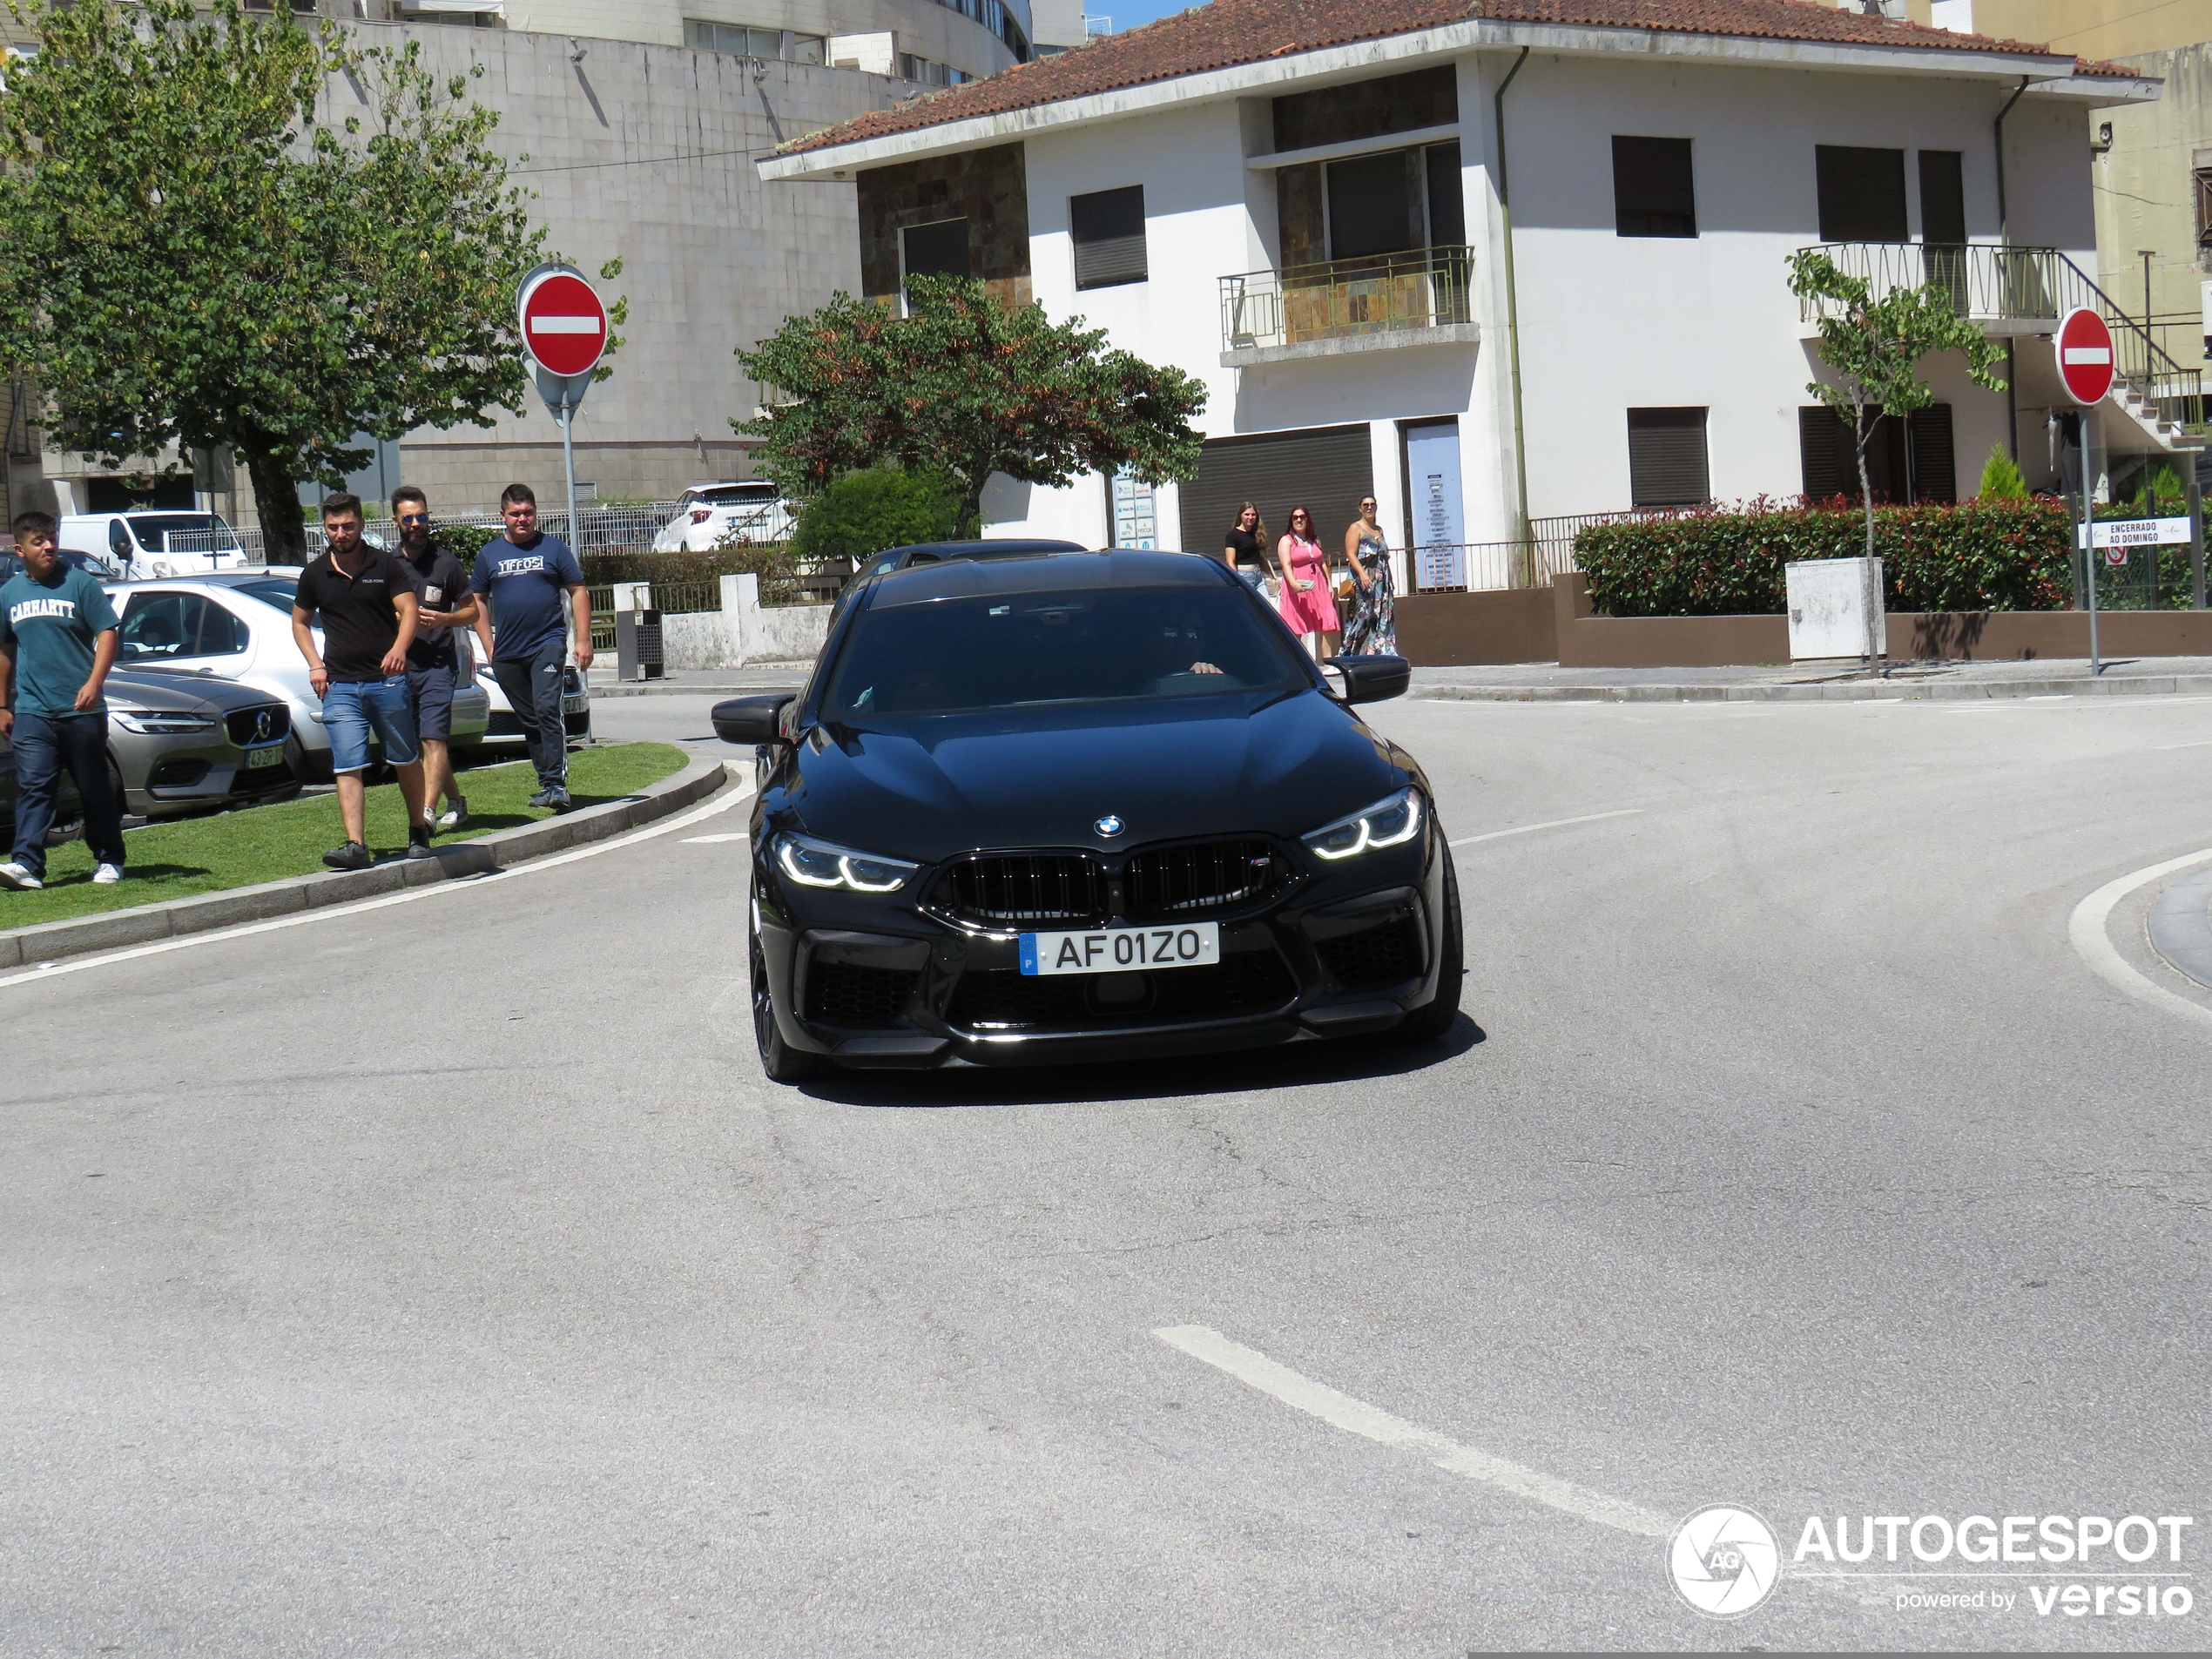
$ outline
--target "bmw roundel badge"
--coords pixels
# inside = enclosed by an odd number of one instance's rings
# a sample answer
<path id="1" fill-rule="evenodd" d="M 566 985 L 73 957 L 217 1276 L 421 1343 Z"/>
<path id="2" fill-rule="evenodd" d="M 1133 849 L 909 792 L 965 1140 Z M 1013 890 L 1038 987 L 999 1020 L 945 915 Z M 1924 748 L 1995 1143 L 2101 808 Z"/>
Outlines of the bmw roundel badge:
<path id="1" fill-rule="evenodd" d="M 1109 813 L 1096 819 L 1093 826 L 1096 834 L 1102 838 L 1112 838 L 1122 834 L 1126 826 L 1119 816 Z"/>

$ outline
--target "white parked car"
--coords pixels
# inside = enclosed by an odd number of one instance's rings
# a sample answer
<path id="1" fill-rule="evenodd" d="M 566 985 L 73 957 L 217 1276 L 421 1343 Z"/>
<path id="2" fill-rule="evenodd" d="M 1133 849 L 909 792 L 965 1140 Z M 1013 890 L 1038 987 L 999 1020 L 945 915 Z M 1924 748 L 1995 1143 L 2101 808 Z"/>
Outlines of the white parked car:
<path id="1" fill-rule="evenodd" d="M 63 516 L 60 521 L 60 544 L 102 557 L 118 579 L 132 580 L 192 576 L 246 570 L 250 560 L 236 533 L 219 514 L 192 511 L 132 510 L 122 512 Z"/>
<path id="2" fill-rule="evenodd" d="M 791 503 L 782 499 L 772 482 L 721 482 L 690 487 L 679 497 L 678 512 L 657 535 L 652 546 L 656 552 L 710 551 L 726 543 L 753 544 L 780 542 L 789 537 L 794 515 Z"/>
<path id="3" fill-rule="evenodd" d="M 107 590 L 119 617 L 119 667 L 206 675 L 257 688 L 283 698 L 293 712 L 287 750 L 292 772 L 303 780 L 323 781 L 331 776 L 330 743 L 306 666 L 291 632 L 291 613 L 299 571 L 285 566 L 286 574 L 262 570 L 110 585 Z M 491 699 L 475 671 L 472 639 L 464 636 L 459 644 L 462 667 L 454 702 L 452 745 L 458 752 L 484 743 L 491 719 Z"/>

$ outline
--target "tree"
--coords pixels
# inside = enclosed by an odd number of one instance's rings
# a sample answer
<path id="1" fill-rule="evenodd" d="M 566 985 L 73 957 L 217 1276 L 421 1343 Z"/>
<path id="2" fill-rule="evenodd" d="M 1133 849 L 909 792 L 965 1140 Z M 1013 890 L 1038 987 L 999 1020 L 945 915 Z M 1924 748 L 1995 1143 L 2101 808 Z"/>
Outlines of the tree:
<path id="1" fill-rule="evenodd" d="M 1204 408 L 1204 385 L 1175 368 L 1155 368 L 1127 352 L 1105 348 L 1106 332 L 1050 321 L 1040 306 L 1001 302 L 969 278 L 910 278 L 906 317 L 840 293 L 813 315 L 789 318 L 774 335 L 736 354 L 748 374 L 782 398 L 750 421 L 732 421 L 738 433 L 764 438 L 753 459 L 791 495 L 812 497 L 840 475 L 888 463 L 911 469 L 941 468 L 960 482 L 964 521 L 977 518 L 984 483 L 995 471 L 1036 486 L 1063 487 L 1082 471 L 1123 469 L 1153 484 L 1195 477 L 1202 437 L 1188 422 Z"/>
<path id="2" fill-rule="evenodd" d="M 2002 444 L 1993 446 L 1985 465 L 1976 498 L 1985 502 L 2026 502 L 2030 496 L 2020 469 Z"/>
<path id="3" fill-rule="evenodd" d="M 812 561 L 840 557 L 860 559 L 887 548 L 950 538 L 961 532 L 960 486 L 942 472 L 910 472 L 884 466 L 845 474 L 832 481 L 806 505 L 792 532 L 791 551 L 799 559 Z"/>
<path id="4" fill-rule="evenodd" d="M 357 435 L 392 440 L 415 428 L 492 424 L 488 408 L 521 411 L 525 383 L 513 314 L 513 289 L 541 246 L 502 158 L 482 147 L 497 116 L 466 98 L 466 78 L 441 81 L 421 64 L 418 44 L 359 51 L 327 23 L 310 34 L 280 5 L 270 17 L 247 17 L 230 0 L 203 17 L 185 0 L 57 2 L 17 17 L 40 37 L 36 59 L 10 66 L 0 118 L 0 347 L 44 395 L 50 441 L 120 463 L 170 444 L 234 451 L 250 475 L 271 558 L 299 559 L 305 547 L 296 488 L 305 479 L 334 485 L 370 460 Z M 327 84 L 334 105 L 366 106 L 334 125 L 315 118 Z"/>
<path id="5" fill-rule="evenodd" d="M 1883 603 L 1873 571 L 1876 528 L 1866 454 L 1878 420 L 1885 415 L 1901 421 L 1934 401 L 1934 390 L 1919 377 L 1919 364 L 1931 354 L 1963 352 L 1972 381 L 1992 390 L 2006 389 L 1994 371 L 2004 352 L 1977 327 L 1958 314 L 1956 293 L 1946 282 L 1932 282 L 1916 289 L 1897 288 L 1876 300 L 1871 281 L 1846 274 L 1824 253 L 1807 248 L 1791 256 L 1789 287 L 1798 300 L 1824 301 L 1819 316 L 1820 355 L 1838 380 L 1808 384 L 1809 393 L 1852 425 L 1864 515 L 1866 566 L 1867 658 L 1870 664 L 1882 653 Z"/>

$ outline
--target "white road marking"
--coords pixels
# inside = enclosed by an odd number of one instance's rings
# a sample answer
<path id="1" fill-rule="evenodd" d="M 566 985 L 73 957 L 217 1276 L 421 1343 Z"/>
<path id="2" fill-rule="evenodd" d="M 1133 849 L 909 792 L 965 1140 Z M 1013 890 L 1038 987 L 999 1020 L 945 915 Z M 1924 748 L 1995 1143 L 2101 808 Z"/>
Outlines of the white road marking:
<path id="1" fill-rule="evenodd" d="M 688 845 L 715 845 L 749 840 L 749 832 L 738 832 L 685 838 L 680 844 Z"/>
<path id="2" fill-rule="evenodd" d="M 2031 694 L 2021 698 L 2022 701 L 2044 701 L 2073 700 L 2073 694 Z"/>
<path id="3" fill-rule="evenodd" d="M 52 961 L 0 977 L 0 988 L 54 977 L 213 942 L 258 934 L 440 895 L 449 896 L 461 890 L 476 891 L 503 880 L 527 875 L 619 849 L 684 828 L 729 809 L 752 796 L 753 785 L 748 780 L 664 821 L 608 840 L 523 863 L 489 874 L 461 878 L 352 903 L 314 909 L 262 921 L 156 941 L 110 953 Z"/>
<path id="4" fill-rule="evenodd" d="M 2158 751 L 2161 752 L 2212 746 L 2212 740 L 2200 740 L 2157 746 Z"/>
<path id="5" fill-rule="evenodd" d="M 2128 962 L 2110 940 L 2107 925 L 2114 908 L 2128 894 L 2169 874 L 2212 860 L 2212 849 L 2206 849 L 2142 869 L 2109 882 L 2080 901 L 2071 914 L 2067 928 L 2074 948 L 2093 972 L 2129 997 L 2207 1028 L 2212 1028 L 2212 1009 L 2156 984 Z"/>
<path id="6" fill-rule="evenodd" d="M 1464 1445 L 1320 1384 L 1204 1326 L 1183 1326 L 1156 1329 L 1152 1334 L 1166 1344 L 1220 1370 L 1259 1392 L 1345 1431 L 1387 1447 L 1414 1452 L 1444 1470 L 1510 1493 L 1581 1520 L 1642 1536 L 1664 1539 L 1672 1534 L 1674 1523 L 1658 1514 Z"/>
<path id="7" fill-rule="evenodd" d="M 1647 809 L 1637 808 L 1601 813 L 1519 826 L 1453 840 L 1447 845 L 1454 848 L 1507 837 L 1515 836 L 1548 829 L 1639 814 Z"/>

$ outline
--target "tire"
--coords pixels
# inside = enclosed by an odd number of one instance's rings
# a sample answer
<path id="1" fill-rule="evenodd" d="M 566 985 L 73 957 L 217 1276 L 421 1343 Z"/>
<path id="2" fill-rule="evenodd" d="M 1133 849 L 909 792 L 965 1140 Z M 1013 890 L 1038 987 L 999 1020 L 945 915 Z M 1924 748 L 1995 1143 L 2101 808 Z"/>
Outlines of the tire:
<path id="1" fill-rule="evenodd" d="M 125 816 L 131 815 L 131 810 L 121 770 L 111 752 L 106 760 L 109 782 L 112 795 L 122 814 Z"/>
<path id="2" fill-rule="evenodd" d="M 1447 846 L 1444 885 L 1445 907 L 1441 961 L 1434 1000 L 1408 1015 L 1392 1032 L 1393 1038 L 1409 1044 L 1428 1043 L 1442 1039 L 1457 1020 L 1461 996 L 1464 968 L 1464 946 L 1460 901 L 1455 870 Z"/>
<path id="3" fill-rule="evenodd" d="M 771 1081 L 789 1084 L 824 1076 L 833 1068 L 827 1057 L 792 1048 L 783 1040 L 776 1024 L 772 991 L 757 925 L 748 923 L 748 961 L 754 1031 L 763 1071 Z"/>

